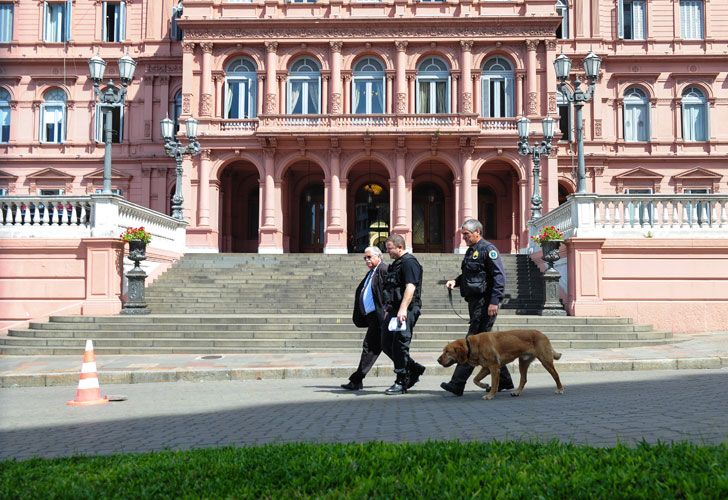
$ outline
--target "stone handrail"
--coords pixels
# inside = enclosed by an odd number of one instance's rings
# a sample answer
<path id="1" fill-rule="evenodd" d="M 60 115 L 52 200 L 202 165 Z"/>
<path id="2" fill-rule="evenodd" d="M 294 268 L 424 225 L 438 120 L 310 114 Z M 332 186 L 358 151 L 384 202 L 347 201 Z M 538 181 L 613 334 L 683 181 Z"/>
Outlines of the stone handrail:
<path id="1" fill-rule="evenodd" d="M 58 239 L 104 237 L 117 238 L 126 228 L 143 226 L 153 236 L 149 247 L 181 253 L 185 250 L 185 230 L 187 223 L 130 202 L 117 195 L 61 196 L 0 196 L 0 238 L 41 238 Z"/>
<path id="2" fill-rule="evenodd" d="M 656 238 L 665 239 L 724 238 L 728 237 L 728 195 L 716 194 L 624 194 L 614 195 L 576 194 L 569 197 L 568 201 L 530 224 L 529 230 L 531 235 L 539 233 L 543 227 L 554 226 L 564 233 L 565 240 L 573 236 L 603 238 Z M 535 245 L 530 241 L 530 248 Z"/>

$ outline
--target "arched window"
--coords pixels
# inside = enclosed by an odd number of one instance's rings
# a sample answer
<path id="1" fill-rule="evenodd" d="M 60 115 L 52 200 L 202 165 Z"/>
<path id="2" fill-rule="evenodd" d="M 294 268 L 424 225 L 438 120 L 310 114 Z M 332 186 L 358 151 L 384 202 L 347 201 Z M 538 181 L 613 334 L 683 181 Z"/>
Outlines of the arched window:
<path id="1" fill-rule="evenodd" d="M 417 93 L 416 112 L 423 114 L 449 113 L 450 107 L 450 82 L 449 69 L 446 63 L 438 58 L 432 57 L 428 57 L 421 62 L 417 71 Z"/>
<path id="2" fill-rule="evenodd" d="M 174 135 L 178 134 L 180 123 L 179 125 L 179 121 L 182 111 L 182 92 L 180 88 L 174 95 L 173 101 L 170 104 L 170 114 L 172 117 L 174 124 Z"/>
<path id="3" fill-rule="evenodd" d="M 11 111 L 10 103 L 11 97 L 9 91 L 3 88 L 0 88 L 0 143 L 5 143 L 9 142 L 10 128 L 10 109 Z"/>
<path id="4" fill-rule="evenodd" d="M 63 90 L 56 88 L 45 92 L 41 106 L 40 117 L 40 141 L 46 143 L 63 143 L 65 138 L 66 122 L 66 106 L 67 96 Z"/>
<path id="5" fill-rule="evenodd" d="M 354 68 L 352 86 L 352 107 L 351 112 L 354 114 L 379 114 L 384 113 L 385 93 L 385 75 L 383 66 L 377 59 L 370 57 L 365 57 L 358 62 Z"/>
<path id="6" fill-rule="evenodd" d="M 303 57 L 295 62 L 291 67 L 287 84 L 288 106 L 288 114 L 316 114 L 320 113 L 320 87 L 321 83 L 320 68 L 317 62 L 308 57 Z"/>
<path id="7" fill-rule="evenodd" d="M 556 0 L 556 10 L 557 14 L 561 17 L 562 21 L 556 31 L 556 38 L 561 39 L 569 39 L 569 21 L 568 0 Z"/>
<path id="8" fill-rule="evenodd" d="M 252 60 L 245 58 L 240 58 L 231 62 L 226 69 L 225 102 L 225 118 L 254 118 L 257 114 L 257 80 L 256 65 Z"/>
<path id="9" fill-rule="evenodd" d="M 514 116 L 514 72 L 510 63 L 505 59 L 501 57 L 495 57 L 486 61 L 483 66 L 482 81 L 482 115 L 485 117 L 495 118 L 502 117 L 510 117 Z"/>
<path id="10" fill-rule="evenodd" d="M 563 93 L 557 91 L 557 105 L 559 113 L 559 127 L 562 133 L 561 140 L 572 142 L 572 121 L 573 120 L 570 102 Z"/>
<path id="11" fill-rule="evenodd" d="M 706 141 L 708 137 L 707 105 L 707 101 L 702 91 L 695 87 L 689 87 L 682 93 L 682 123 L 683 139 L 686 141 Z"/>
<path id="12" fill-rule="evenodd" d="M 624 97 L 624 140 L 631 142 L 648 142 L 650 134 L 649 109 L 647 96 L 641 89 L 634 87 L 627 90 Z"/>

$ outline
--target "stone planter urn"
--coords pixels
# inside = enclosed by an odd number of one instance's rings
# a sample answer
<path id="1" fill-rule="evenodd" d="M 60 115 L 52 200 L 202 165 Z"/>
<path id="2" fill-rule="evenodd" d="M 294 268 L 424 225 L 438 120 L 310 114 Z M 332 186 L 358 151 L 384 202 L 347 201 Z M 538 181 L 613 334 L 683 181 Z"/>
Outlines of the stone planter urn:
<path id="1" fill-rule="evenodd" d="M 550 270 L 554 269 L 554 262 L 560 259 L 559 251 L 561 243 L 564 241 L 562 240 L 552 240 L 548 241 L 544 241 L 541 243 L 542 253 L 542 260 L 547 263 L 547 267 L 546 272 Z"/>
<path id="2" fill-rule="evenodd" d="M 136 315 L 149 313 L 145 299 L 145 280 L 147 276 L 144 270 L 140 267 L 139 263 L 146 258 L 146 243 L 141 240 L 129 240 L 129 259 L 134 261 L 134 267 L 125 274 L 128 280 L 127 299 L 121 311 L 122 314 L 132 314 Z"/>

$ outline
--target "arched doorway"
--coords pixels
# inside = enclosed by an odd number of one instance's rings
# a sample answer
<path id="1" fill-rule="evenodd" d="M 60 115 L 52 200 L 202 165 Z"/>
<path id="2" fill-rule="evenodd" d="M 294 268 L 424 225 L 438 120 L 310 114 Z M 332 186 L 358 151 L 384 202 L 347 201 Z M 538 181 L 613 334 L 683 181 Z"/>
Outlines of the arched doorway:
<path id="1" fill-rule="evenodd" d="M 413 193 L 412 236 L 413 252 L 418 253 L 427 253 L 444 252 L 445 235 L 445 197 L 439 186 L 432 182 L 425 182 L 416 187 Z"/>
<path id="2" fill-rule="evenodd" d="M 558 204 L 561 205 L 566 202 L 569 195 L 573 194 L 573 190 L 568 187 L 559 181 L 558 186 Z"/>
<path id="3" fill-rule="evenodd" d="M 362 253 L 367 246 L 377 246 L 384 251 L 384 243 L 389 233 L 389 192 L 379 182 L 368 182 L 358 189 L 355 196 L 354 215 L 354 224 L 351 252 Z"/>
<path id="4" fill-rule="evenodd" d="M 483 224 L 483 237 L 488 240 L 493 240 L 497 238 L 497 224 L 498 220 L 497 201 L 494 191 L 489 187 L 482 187 L 478 189 L 478 220 Z"/>
<path id="5" fill-rule="evenodd" d="M 300 201 L 300 252 L 305 253 L 322 253 L 324 248 L 324 222 L 325 218 L 324 203 L 324 191 L 323 186 L 319 183 L 310 183 L 303 189 Z"/>
<path id="6" fill-rule="evenodd" d="M 260 197 L 259 176 L 257 168 L 249 162 L 237 162 L 225 167 L 220 176 L 220 201 L 219 206 L 220 236 L 219 247 L 221 252 L 257 252 L 259 241 L 260 209 Z"/>

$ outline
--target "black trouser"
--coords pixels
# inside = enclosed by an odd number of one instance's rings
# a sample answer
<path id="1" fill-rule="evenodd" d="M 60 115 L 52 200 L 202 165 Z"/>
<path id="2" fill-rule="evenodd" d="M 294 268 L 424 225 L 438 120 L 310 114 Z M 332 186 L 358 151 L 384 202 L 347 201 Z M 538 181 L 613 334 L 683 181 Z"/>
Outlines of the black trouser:
<path id="1" fill-rule="evenodd" d="M 387 314 L 381 330 L 382 340 L 382 347 L 386 355 L 390 357 L 394 363 L 394 371 L 399 376 L 407 375 L 417 364 L 409 355 L 409 349 L 414 327 L 420 315 L 420 307 L 414 306 L 408 311 L 406 324 L 408 329 L 401 331 L 390 332 L 388 328 L 389 321 L 396 315 L 397 309 L 392 309 L 393 312 Z"/>
<path id="2" fill-rule="evenodd" d="M 368 323 L 368 328 L 363 341 L 362 350 L 359 364 L 357 370 L 348 378 L 353 382 L 360 383 L 371 369 L 382 351 L 382 325 L 377 313 L 375 311 L 366 315 L 366 319 Z"/>
<path id="3" fill-rule="evenodd" d="M 467 336 L 483 332 L 490 332 L 498 315 L 488 317 L 487 310 L 489 303 L 484 297 L 477 297 L 468 300 L 468 305 L 470 321 Z M 458 364 L 451 378 L 451 384 L 463 387 L 476 367 L 466 364 Z M 499 388 L 504 388 L 509 389 L 513 387 L 513 382 L 509 372 L 506 366 L 501 366 Z"/>

